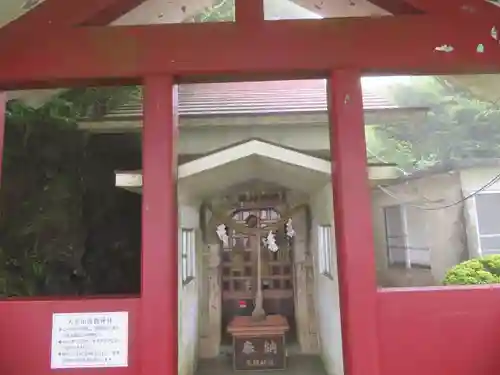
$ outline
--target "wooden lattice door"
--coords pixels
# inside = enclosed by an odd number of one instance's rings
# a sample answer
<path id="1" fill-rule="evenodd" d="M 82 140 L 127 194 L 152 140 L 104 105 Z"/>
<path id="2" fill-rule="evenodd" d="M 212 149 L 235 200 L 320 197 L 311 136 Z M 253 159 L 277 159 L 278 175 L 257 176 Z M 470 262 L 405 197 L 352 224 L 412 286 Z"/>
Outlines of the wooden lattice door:
<path id="1" fill-rule="evenodd" d="M 265 245 L 265 235 L 250 235 L 233 231 L 229 235 L 228 245 L 222 245 L 222 289 L 223 311 L 223 330 L 235 315 L 250 315 L 254 307 L 253 302 L 257 288 L 257 245 L 256 241 L 260 241 L 261 257 L 262 285 L 265 311 L 269 314 L 279 314 L 287 316 L 292 326 L 294 311 L 293 297 L 294 293 L 293 278 L 292 245 L 290 241 L 286 240 L 279 241 L 279 251 L 271 252 Z M 253 215 L 257 220 L 257 226 L 262 228 L 276 223 L 280 218 L 279 213 L 272 208 L 258 208 L 237 210 L 233 215 L 233 221 L 244 224 Z"/>

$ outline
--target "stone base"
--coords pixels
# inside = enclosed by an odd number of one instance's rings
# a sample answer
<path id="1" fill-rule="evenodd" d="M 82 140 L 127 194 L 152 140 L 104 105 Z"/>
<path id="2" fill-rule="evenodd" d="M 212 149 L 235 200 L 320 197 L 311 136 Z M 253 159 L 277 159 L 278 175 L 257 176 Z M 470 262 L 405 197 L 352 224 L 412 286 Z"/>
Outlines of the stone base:
<path id="1" fill-rule="evenodd" d="M 261 321 L 256 321 L 247 316 L 237 316 L 232 320 L 227 329 L 229 333 L 233 335 L 233 365 L 235 370 L 269 370 L 286 369 L 285 332 L 289 330 L 289 326 L 286 318 L 280 315 L 270 315 Z"/>

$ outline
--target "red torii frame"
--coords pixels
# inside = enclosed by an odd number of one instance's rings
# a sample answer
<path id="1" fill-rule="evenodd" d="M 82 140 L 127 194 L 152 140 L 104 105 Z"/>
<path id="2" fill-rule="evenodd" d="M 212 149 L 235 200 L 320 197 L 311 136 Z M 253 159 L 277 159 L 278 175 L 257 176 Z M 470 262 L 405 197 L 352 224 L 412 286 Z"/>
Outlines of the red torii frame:
<path id="1" fill-rule="evenodd" d="M 500 45 L 490 35 L 491 28 L 500 26 L 500 9 L 481 0 L 474 0 L 465 6 L 459 1 L 410 0 L 406 2 L 428 14 L 374 18 L 277 21 L 263 22 L 262 0 L 238 0 L 235 23 L 194 24 L 117 27 L 101 26 L 140 4 L 141 0 L 48 0 L 40 7 L 0 31 L 0 44 L 6 52 L 0 62 L 0 87 L 8 89 L 101 83 L 140 83 L 144 84 L 143 223 L 142 287 L 140 326 L 140 362 L 142 374 L 177 374 L 177 250 L 176 165 L 175 150 L 177 131 L 175 82 L 196 80 L 320 77 L 329 77 L 329 106 L 332 131 L 332 157 L 337 167 L 332 171 L 341 305 L 344 366 L 349 375 L 379 374 L 376 284 L 369 191 L 367 182 L 362 97 L 359 79 L 362 72 L 385 73 L 432 73 L 495 72 L 500 65 Z M 437 52 L 434 48 L 445 44 L 455 47 L 452 53 Z M 484 44 L 484 53 L 476 52 L 477 44 Z M 37 38 L 30 38 L 30 33 L 37 33 Z"/>
<path id="2" fill-rule="evenodd" d="M 69 5 L 51 8 L 50 4 L 60 4 L 64 0 L 47 0 L 47 15 L 27 17 L 20 37 L 16 38 L 16 45 L 0 60 L 0 87 L 6 89 L 78 84 L 85 80 L 89 82 L 137 82 L 146 74 L 169 74 L 184 80 L 193 80 L 221 78 L 242 79 L 268 75 L 321 76 L 333 69 L 352 68 L 367 72 L 390 73 L 436 73 L 492 72 L 497 69 L 500 56 L 499 42 L 490 37 L 492 27 L 500 27 L 500 8 L 480 0 L 474 0 L 466 7 L 458 0 L 435 2 L 428 0 L 409 0 L 412 4 L 419 5 L 429 12 L 424 15 L 408 15 L 393 17 L 281 21 L 264 22 L 254 16 L 261 13 L 260 0 L 239 2 L 237 23 L 177 24 L 122 27 L 70 27 L 69 24 L 94 23 L 91 18 L 107 9 L 96 0 L 84 5 L 82 1 L 72 2 L 72 10 L 81 8 L 81 16 L 70 16 L 67 21 L 62 21 L 70 11 Z M 454 46 L 453 53 L 437 52 L 435 48 L 442 45 Z M 5 33 L 6 37 L 0 39 L 0 47 L 9 46 L 5 39 L 12 33 Z M 51 9 L 54 15 L 52 23 L 46 24 Z M 484 44 L 484 53 L 476 52 L 478 44 Z M 118 0 L 102 0 L 116 7 Z M 28 37 L 29 32 L 38 33 L 37 38 Z M 444 2 L 450 11 L 444 10 Z M 132 0 L 123 3 L 131 4 Z"/>

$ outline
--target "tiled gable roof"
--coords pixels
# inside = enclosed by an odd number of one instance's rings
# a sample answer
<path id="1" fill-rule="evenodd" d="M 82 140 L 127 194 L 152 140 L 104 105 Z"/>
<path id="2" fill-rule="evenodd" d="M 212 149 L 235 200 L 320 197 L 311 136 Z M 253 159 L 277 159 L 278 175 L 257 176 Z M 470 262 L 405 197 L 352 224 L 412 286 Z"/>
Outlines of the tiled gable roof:
<path id="1" fill-rule="evenodd" d="M 314 80 L 275 81 L 261 82 L 239 82 L 223 83 L 183 84 L 179 86 L 179 115 L 184 116 L 237 115 L 248 114 L 270 114 L 308 112 L 323 112 L 327 110 L 326 80 Z M 363 102 L 365 111 L 400 109 L 405 109 L 397 105 L 388 95 L 365 88 L 363 92 Z M 139 99 L 108 113 L 106 118 L 125 117 L 134 117 L 142 115 L 142 106 Z M 408 107 L 408 111 L 421 108 Z"/>

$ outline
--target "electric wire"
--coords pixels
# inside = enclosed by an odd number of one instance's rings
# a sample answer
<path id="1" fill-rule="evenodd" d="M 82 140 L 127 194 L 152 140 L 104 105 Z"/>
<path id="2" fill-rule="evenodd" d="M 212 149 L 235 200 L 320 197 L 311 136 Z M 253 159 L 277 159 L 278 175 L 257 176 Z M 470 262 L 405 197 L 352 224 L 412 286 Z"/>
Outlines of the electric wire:
<path id="1" fill-rule="evenodd" d="M 387 186 L 377 185 L 377 188 L 387 195 L 395 200 L 399 203 L 403 205 L 422 210 L 428 211 L 432 211 L 448 209 L 463 203 L 468 200 L 474 197 L 487 189 L 499 181 L 500 181 L 500 173 L 499 173 L 487 183 L 478 189 L 457 201 L 447 204 L 433 207 L 418 205 L 406 202 L 388 189 Z M 375 153 L 368 149 L 367 151 L 378 160 L 382 162 L 387 163 Z M 397 167 L 398 170 L 402 172 L 406 177 L 409 174 L 401 168 Z"/>
<path id="2" fill-rule="evenodd" d="M 457 201 L 447 204 L 439 206 L 432 207 L 417 205 L 411 203 L 407 203 L 402 199 L 388 189 L 387 186 L 377 185 L 378 189 L 401 204 L 418 209 L 428 211 L 433 211 L 447 209 L 459 205 L 476 196 L 490 187 L 500 180 L 500 173 L 484 185 L 478 189 Z M 369 153 L 379 161 L 387 164 L 387 161 L 384 160 L 375 153 L 373 152 L 367 147 L 367 152 Z M 438 77 L 434 77 L 444 86 L 449 87 L 449 85 L 445 80 Z M 404 170 L 398 166 L 395 167 L 405 176 L 409 176 L 409 173 Z M 500 97 L 495 100 L 490 102 L 492 104 L 498 108 L 498 105 L 500 101 Z M 417 169 L 418 171 L 423 169 Z"/>

